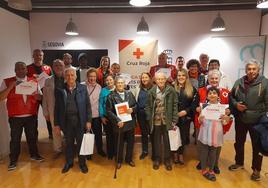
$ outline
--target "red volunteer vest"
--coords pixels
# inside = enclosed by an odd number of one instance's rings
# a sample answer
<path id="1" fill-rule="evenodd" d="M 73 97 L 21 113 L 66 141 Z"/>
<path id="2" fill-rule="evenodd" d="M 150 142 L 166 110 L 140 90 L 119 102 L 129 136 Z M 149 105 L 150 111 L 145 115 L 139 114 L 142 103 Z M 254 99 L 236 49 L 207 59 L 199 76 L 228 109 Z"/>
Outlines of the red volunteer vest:
<path id="1" fill-rule="evenodd" d="M 6 102 L 8 112 L 8 116 L 11 117 L 23 115 L 28 114 L 37 115 L 38 103 L 38 102 L 34 97 L 33 95 L 27 95 L 27 99 L 26 104 L 23 99 L 23 95 L 17 94 L 15 94 L 15 86 L 9 93 L 7 97 L 7 104 Z M 8 87 L 11 82 L 16 81 L 16 77 L 12 77 L 4 80 L 5 83 L 7 87 Z M 28 82 L 31 79 L 27 77 Z"/>

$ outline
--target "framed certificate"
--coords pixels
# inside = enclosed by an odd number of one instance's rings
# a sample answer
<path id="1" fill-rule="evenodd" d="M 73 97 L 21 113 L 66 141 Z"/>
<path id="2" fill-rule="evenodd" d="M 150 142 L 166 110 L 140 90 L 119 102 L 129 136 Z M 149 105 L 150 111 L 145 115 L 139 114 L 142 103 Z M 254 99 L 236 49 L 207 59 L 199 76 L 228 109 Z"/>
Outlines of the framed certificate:
<path id="1" fill-rule="evenodd" d="M 116 104 L 115 105 L 116 113 L 117 115 L 121 120 L 123 122 L 131 121 L 132 119 L 131 114 L 129 114 L 127 113 L 127 109 L 129 109 L 129 106 L 128 102 L 122 102 L 124 103 Z"/>
<path id="2" fill-rule="evenodd" d="M 223 104 L 216 104 L 200 103 L 201 107 L 202 111 L 201 110 L 201 115 L 204 116 L 205 119 L 212 120 L 219 120 L 221 115 L 224 115 L 225 113 L 225 109 L 228 108 L 229 105 Z"/>

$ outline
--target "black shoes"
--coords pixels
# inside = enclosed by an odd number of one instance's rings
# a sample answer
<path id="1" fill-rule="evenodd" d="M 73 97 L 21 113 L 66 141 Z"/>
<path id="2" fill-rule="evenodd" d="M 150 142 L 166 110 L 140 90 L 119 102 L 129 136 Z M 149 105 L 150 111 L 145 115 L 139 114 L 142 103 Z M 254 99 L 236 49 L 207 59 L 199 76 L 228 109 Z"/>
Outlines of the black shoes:
<path id="1" fill-rule="evenodd" d="M 71 168 L 73 167 L 73 164 L 70 164 L 66 163 L 63 168 L 62 171 L 62 173 L 67 173 L 70 169 Z"/>
<path id="2" fill-rule="evenodd" d="M 145 159 L 146 156 L 148 156 L 148 153 L 146 152 L 142 152 L 142 153 L 139 158 L 141 160 Z"/>
<path id="3" fill-rule="evenodd" d="M 251 176 L 251 180 L 256 181 L 260 181 L 261 177 L 260 176 L 260 171 L 254 170 Z"/>
<path id="4" fill-rule="evenodd" d="M 231 171 L 235 171 L 240 169 L 244 169 L 244 166 L 243 165 L 233 164 L 234 165 L 230 165 L 228 169 Z"/>
<path id="5" fill-rule="evenodd" d="M 8 166 L 8 171 L 11 171 L 16 169 L 16 162 L 10 162 Z"/>
<path id="6" fill-rule="evenodd" d="M 164 163 L 166 170 L 171 171 L 172 170 L 172 166 L 170 162 L 165 162 L 165 165 Z"/>
<path id="7" fill-rule="evenodd" d="M 85 165 L 81 165 L 79 166 L 81 171 L 81 172 L 85 174 L 88 173 L 88 167 Z"/>
<path id="8" fill-rule="evenodd" d="M 135 163 L 132 161 L 130 161 L 126 163 L 128 164 L 128 165 L 132 167 L 135 167 Z"/>
<path id="9" fill-rule="evenodd" d="M 201 162 L 199 162 L 196 167 L 197 170 L 201 170 Z"/>
<path id="10" fill-rule="evenodd" d="M 214 166 L 214 169 L 213 170 L 215 174 L 220 174 L 220 170 L 218 166 Z"/>
<path id="11" fill-rule="evenodd" d="M 153 168 L 154 170 L 158 170 L 160 165 L 159 161 L 154 161 L 153 164 Z"/>
<path id="12" fill-rule="evenodd" d="M 214 173 L 209 172 L 205 172 L 204 174 L 203 172 L 203 176 L 207 179 L 211 181 L 216 181 L 216 177 Z"/>
<path id="13" fill-rule="evenodd" d="M 38 154 L 34 156 L 31 156 L 31 160 L 40 162 L 44 161 L 44 158 Z"/>

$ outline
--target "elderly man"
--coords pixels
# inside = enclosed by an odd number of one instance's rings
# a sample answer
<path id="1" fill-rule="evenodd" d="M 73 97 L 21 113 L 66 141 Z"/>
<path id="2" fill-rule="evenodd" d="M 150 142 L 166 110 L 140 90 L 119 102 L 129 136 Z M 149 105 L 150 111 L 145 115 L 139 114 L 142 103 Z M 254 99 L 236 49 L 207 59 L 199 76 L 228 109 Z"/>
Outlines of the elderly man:
<path id="1" fill-rule="evenodd" d="M 199 71 L 201 74 L 206 75 L 207 75 L 208 71 L 207 65 L 208 65 L 209 60 L 209 56 L 206 54 L 202 53 L 201 55 L 200 53 L 199 60 L 201 65 Z"/>
<path id="2" fill-rule="evenodd" d="M 44 57 L 44 53 L 43 51 L 39 49 L 35 49 L 33 52 L 33 58 L 34 62 L 26 67 L 28 71 L 27 76 L 31 77 L 38 78 L 39 75 L 43 72 L 45 72 L 48 76 L 52 75 L 52 71 L 50 66 L 44 64 L 43 61 Z M 48 120 L 47 123 L 47 128 L 49 136 L 49 139 L 51 139 L 53 138 L 52 131 L 52 127 L 50 122 Z"/>
<path id="3" fill-rule="evenodd" d="M 53 128 L 54 126 L 54 117 L 55 97 L 55 88 L 63 89 L 64 87 L 64 79 L 63 75 L 64 71 L 64 64 L 62 60 L 58 59 L 57 59 L 53 61 L 53 67 L 54 75 L 49 78 L 45 81 L 45 85 L 43 89 L 43 102 L 42 100 L 43 113 L 47 121 L 49 121 L 52 125 Z M 56 135 L 54 130 L 53 133 L 53 146 L 55 153 L 54 158 L 57 158 L 62 152 L 62 138 L 60 134 Z"/>
<path id="4" fill-rule="evenodd" d="M 259 74 L 260 70 L 260 65 L 256 60 L 252 59 L 245 65 L 246 75 L 236 81 L 231 91 L 230 100 L 230 106 L 233 113 L 235 117 L 235 143 L 234 145 L 236 154 L 235 157 L 235 164 L 231 165 L 228 169 L 232 171 L 244 168 L 244 146 L 246 139 L 247 131 L 250 134 L 253 151 L 252 165 L 251 167 L 253 171 L 251 178 L 252 180 L 256 181 L 260 180 L 260 174 L 262 163 L 262 157 L 259 153 L 259 148 L 256 137 L 256 132 L 254 131 L 254 127 L 258 122 L 260 118 L 268 112 L 268 80 L 263 76 Z"/>
<path id="5" fill-rule="evenodd" d="M 15 87 L 19 84 L 23 82 L 30 81 L 34 80 L 28 77 L 27 76 L 27 68 L 25 62 L 17 62 L 15 65 L 15 70 L 16 76 L 10 78 L 4 79 L 0 89 L 0 100 L 4 100 L 7 99 L 6 103 L 7 107 L 8 114 L 10 127 L 11 131 L 10 150 L 10 163 L 7 170 L 15 170 L 20 152 L 20 145 L 23 128 L 25 133 L 27 142 L 29 149 L 31 160 L 42 161 L 45 159 L 39 155 L 37 147 L 37 131 L 36 127 L 38 107 L 40 95 L 35 93 L 28 95 L 16 94 Z"/>
<path id="6" fill-rule="evenodd" d="M 172 129 L 177 122 L 178 118 L 177 114 L 178 112 L 177 106 L 178 106 L 177 94 L 173 87 L 166 84 L 167 80 L 166 76 L 163 72 L 159 72 L 155 74 L 155 79 L 156 85 L 152 89 L 148 91 L 148 98 L 147 103 L 145 109 L 147 119 L 151 127 L 153 142 L 153 154 L 154 152 L 153 161 L 154 159 L 153 165 L 153 169 L 158 170 L 161 160 L 161 141 L 163 136 L 164 150 L 164 163 L 167 170 L 172 170 L 170 158 L 170 147 L 169 143 L 168 130 Z"/>
<path id="7" fill-rule="evenodd" d="M 158 57 L 158 65 L 152 66 L 150 69 L 150 73 L 152 77 L 154 77 L 156 73 L 161 71 L 162 72 L 166 74 L 168 82 L 171 84 L 176 78 L 177 72 L 176 67 L 173 65 L 167 64 L 167 60 L 168 56 L 163 51 Z"/>
<path id="8" fill-rule="evenodd" d="M 92 127 L 91 126 L 92 116 L 90 103 L 86 86 L 76 82 L 76 78 L 77 78 L 75 69 L 70 68 L 65 70 L 65 74 L 64 76 L 66 82 L 63 89 L 56 88 L 55 97 L 55 114 L 54 118 L 55 130 L 57 134 L 60 134 L 60 130 L 62 130 L 65 136 L 66 146 L 66 163 L 63 169 L 62 168 L 62 173 L 65 173 L 69 171 L 69 169 L 73 167 L 74 153 L 74 144 L 76 140 L 77 145 L 77 149 L 79 164 L 80 169 L 82 173 L 87 173 L 88 169 L 86 164 L 85 157 L 80 155 L 79 154 L 80 149 L 84 132 Z"/>

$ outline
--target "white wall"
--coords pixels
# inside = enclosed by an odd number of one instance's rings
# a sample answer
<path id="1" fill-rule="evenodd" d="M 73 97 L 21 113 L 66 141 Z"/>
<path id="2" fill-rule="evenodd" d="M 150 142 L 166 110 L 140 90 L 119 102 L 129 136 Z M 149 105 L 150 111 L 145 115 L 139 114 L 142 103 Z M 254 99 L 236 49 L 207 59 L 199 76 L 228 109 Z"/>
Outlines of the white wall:
<path id="1" fill-rule="evenodd" d="M 147 13 L 141 14 L 135 13 L 124 14 L 106 13 L 77 13 L 73 14 L 73 20 L 77 26 L 79 31 L 80 36 L 71 37 L 64 34 L 66 25 L 69 20 L 70 14 L 64 13 L 31 13 L 30 16 L 31 45 L 32 49 L 37 48 L 42 48 L 42 41 L 53 42 L 64 42 L 64 47 L 53 49 L 107 49 L 112 62 L 118 62 L 118 39 L 135 39 L 139 36 L 136 33 L 137 25 L 143 15 L 149 25 L 150 31 L 148 38 L 158 39 L 159 45 L 159 52 L 165 49 L 173 49 L 173 59 L 180 55 L 184 56 L 186 60 L 193 58 L 197 58 L 201 52 L 205 52 L 209 53 L 210 57 L 220 59 L 222 68 L 227 74 L 235 61 L 232 57 L 226 57 L 226 53 L 213 45 L 206 46 L 208 40 L 216 36 L 223 37 L 239 37 L 258 36 L 261 15 L 260 10 L 256 10 L 226 11 L 221 11 L 221 15 L 225 21 L 226 27 L 226 31 L 217 33 L 210 32 L 210 27 L 217 14 L 217 11 L 203 12 L 175 13 Z M 233 139 L 233 130 L 226 137 Z M 217 44 L 216 46 L 221 46 L 221 44 Z M 228 50 L 232 50 L 233 47 Z"/>
<path id="2" fill-rule="evenodd" d="M 15 75 L 14 70 L 14 63 L 17 61 L 23 61 L 28 64 L 31 60 L 30 36 L 29 33 L 29 21 L 16 15 L 5 10 L 0 7 L 0 24 L 1 28 L 0 43 L 0 68 L 1 72 L 0 77 L 1 83 L 4 78 L 10 77 Z M 0 121 L 0 153 L 4 154 L 6 155 L 9 151 L 9 126 L 7 120 L 7 115 L 6 111 L 5 102 L 0 102 L 0 112 L 1 116 Z"/>
<path id="3" fill-rule="evenodd" d="M 136 30 L 137 25 L 142 15 L 144 16 L 149 25 L 150 29 L 149 37 L 159 40 L 159 52 L 166 48 L 173 49 L 176 55 L 182 54 L 188 59 L 193 55 L 191 49 L 202 40 L 214 35 L 223 36 L 255 36 L 259 34 L 260 10 L 245 10 L 241 11 L 223 11 L 221 14 L 225 21 L 227 29 L 226 31 L 214 34 L 209 31 L 211 24 L 217 13 L 213 11 L 209 12 L 174 13 L 158 13 L 136 14 L 123 14 L 79 13 L 73 14 L 73 20 L 77 26 L 80 35 L 76 37 L 71 37 L 64 35 L 65 28 L 71 14 L 59 13 L 31 13 L 30 25 L 31 37 L 31 48 L 42 48 L 42 41 L 52 41 L 65 42 L 65 49 L 76 48 L 108 48 L 110 57 L 112 61 L 118 61 L 118 39 L 133 39 L 137 37 Z"/>

